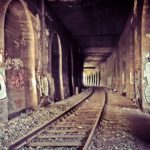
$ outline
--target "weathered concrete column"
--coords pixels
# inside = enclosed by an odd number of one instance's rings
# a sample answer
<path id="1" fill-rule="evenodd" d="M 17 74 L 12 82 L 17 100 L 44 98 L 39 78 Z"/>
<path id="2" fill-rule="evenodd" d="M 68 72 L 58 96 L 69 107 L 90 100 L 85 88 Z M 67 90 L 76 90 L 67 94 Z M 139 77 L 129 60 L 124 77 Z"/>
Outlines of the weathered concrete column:
<path id="1" fill-rule="evenodd" d="M 95 82 L 95 74 L 93 72 L 92 75 L 93 81 L 92 86 L 94 86 Z"/>
<path id="2" fill-rule="evenodd" d="M 6 83 L 5 76 L 5 68 L 1 67 L 0 68 L 0 87 L 1 85 L 0 89 L 1 87 L 0 92 L 0 122 L 3 123 L 1 122 L 6 122 L 8 119 L 8 113 L 7 102 L 8 102 L 6 89 L 6 85 L 5 81 Z"/>
<path id="3" fill-rule="evenodd" d="M 89 75 L 87 75 L 87 84 L 89 87 Z"/>
<path id="4" fill-rule="evenodd" d="M 89 78 L 89 86 L 91 86 L 92 82 L 92 77 L 90 73 Z"/>
<path id="5" fill-rule="evenodd" d="M 129 98 L 131 99 L 135 98 L 134 83 L 135 83 L 134 78 L 134 35 L 132 30 L 131 28 L 130 35 L 130 54 L 129 52 L 130 60 L 130 87 Z"/>
<path id="6" fill-rule="evenodd" d="M 91 82 L 90 86 L 94 85 L 93 84 L 93 74 L 91 74 Z"/>
<path id="7" fill-rule="evenodd" d="M 126 49 L 126 56 L 125 54 L 126 58 L 126 72 L 125 70 L 126 78 L 126 93 L 127 97 L 131 98 L 130 97 L 130 50 L 128 46 Z M 131 43 L 127 42 L 126 45 L 129 45 Z"/>
<path id="8" fill-rule="evenodd" d="M 94 86 L 98 85 L 97 84 L 97 75 L 95 71 L 94 77 L 95 83 L 94 81 Z"/>
<path id="9" fill-rule="evenodd" d="M 86 73 L 86 78 L 85 83 L 87 86 L 88 82 L 88 77 Z"/>
<path id="10" fill-rule="evenodd" d="M 99 76 L 99 71 L 97 71 L 97 86 L 99 86 L 99 79 L 100 81 Z"/>
<path id="11" fill-rule="evenodd" d="M 86 74 L 83 74 L 83 84 L 86 85 Z"/>
<path id="12" fill-rule="evenodd" d="M 83 75 L 83 83 L 86 87 L 87 83 L 87 77 L 85 73 Z"/>
<path id="13" fill-rule="evenodd" d="M 92 86 L 94 86 L 94 74 L 92 72 Z"/>
<path id="14" fill-rule="evenodd" d="M 144 0 L 143 10 L 142 15 L 142 41 L 141 45 L 142 47 L 141 52 L 142 58 L 141 62 L 142 68 L 141 80 L 142 90 L 142 106 L 145 111 L 150 111 L 150 29 L 149 31 L 150 25 L 150 18 L 149 20 L 150 12 L 150 5 L 149 0 Z"/>
<path id="15" fill-rule="evenodd" d="M 96 86 L 98 86 L 98 71 L 96 71 Z"/>

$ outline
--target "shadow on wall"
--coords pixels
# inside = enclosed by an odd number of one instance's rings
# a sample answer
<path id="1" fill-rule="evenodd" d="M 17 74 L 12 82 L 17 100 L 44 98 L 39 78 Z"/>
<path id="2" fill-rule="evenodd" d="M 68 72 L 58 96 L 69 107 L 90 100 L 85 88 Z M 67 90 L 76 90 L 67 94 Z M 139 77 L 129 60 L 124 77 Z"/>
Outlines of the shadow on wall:
<path id="1" fill-rule="evenodd" d="M 133 114 L 128 117 L 131 123 L 131 133 L 140 140 L 141 140 L 146 143 L 149 143 L 150 145 L 150 115 L 146 114 Z"/>

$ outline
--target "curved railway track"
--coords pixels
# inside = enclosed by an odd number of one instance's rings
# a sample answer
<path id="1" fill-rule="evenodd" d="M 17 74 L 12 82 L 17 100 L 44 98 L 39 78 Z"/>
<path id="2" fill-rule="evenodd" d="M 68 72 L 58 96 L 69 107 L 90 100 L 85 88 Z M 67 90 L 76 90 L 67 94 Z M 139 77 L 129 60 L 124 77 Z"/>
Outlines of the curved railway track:
<path id="1" fill-rule="evenodd" d="M 71 149 L 72 150 L 82 149 L 84 150 L 88 149 L 88 147 L 90 143 L 98 123 L 102 115 L 106 99 L 106 95 L 105 91 L 99 88 L 95 88 L 93 92 L 88 97 L 84 99 L 78 104 L 69 109 L 65 112 L 59 116 L 48 122 L 31 133 L 27 135 L 15 142 L 10 145 L 9 150 L 27 150 L 34 149 L 38 150 L 45 149 L 45 150 L 52 149 L 58 149 L 56 148 L 67 150 Z"/>

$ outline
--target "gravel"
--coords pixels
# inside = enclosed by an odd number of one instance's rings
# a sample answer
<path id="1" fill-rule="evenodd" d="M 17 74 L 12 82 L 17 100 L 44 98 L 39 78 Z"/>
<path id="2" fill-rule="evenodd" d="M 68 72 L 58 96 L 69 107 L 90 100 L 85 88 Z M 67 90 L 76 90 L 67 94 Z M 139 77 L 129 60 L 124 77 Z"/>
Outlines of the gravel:
<path id="1" fill-rule="evenodd" d="M 147 132 L 149 132 L 150 128 L 149 126 L 150 122 L 150 115 L 149 117 L 138 109 L 138 106 L 130 100 L 115 93 L 109 92 L 108 90 L 108 95 L 107 104 L 105 108 L 101 122 L 99 124 L 98 128 L 97 128 L 91 144 L 89 150 L 150 150 L 150 144 L 149 144 L 139 138 L 143 137 L 142 136 L 146 137 L 143 133 L 146 127 L 147 127 L 146 133 Z M 139 131 L 140 130 L 142 135 L 140 135 Z"/>
<path id="2" fill-rule="evenodd" d="M 86 91 L 85 91 L 80 94 L 73 96 L 69 98 L 53 104 L 48 105 L 47 107 L 43 107 L 35 110 L 31 110 L 25 113 L 21 113 L 19 116 L 14 118 L 3 124 L 0 124 L 0 150 L 7 150 L 10 144 L 11 143 L 19 139 L 23 136 L 29 133 L 37 127 L 40 126 L 50 120 L 57 116 L 63 112 L 68 109 L 72 106 L 80 101 L 88 95 L 91 91 L 92 90 L 88 90 Z"/>

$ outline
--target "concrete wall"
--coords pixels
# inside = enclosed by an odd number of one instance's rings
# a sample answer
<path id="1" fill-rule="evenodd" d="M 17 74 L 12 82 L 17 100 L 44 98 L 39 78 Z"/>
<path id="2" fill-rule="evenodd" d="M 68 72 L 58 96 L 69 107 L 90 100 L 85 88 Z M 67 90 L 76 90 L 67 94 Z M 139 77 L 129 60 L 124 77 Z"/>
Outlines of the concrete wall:
<path id="1" fill-rule="evenodd" d="M 8 104 L 8 108 L 9 114 L 13 114 L 27 108 L 36 108 L 40 104 L 41 106 L 47 103 L 47 96 L 51 100 L 58 100 L 66 98 L 75 93 L 75 86 L 78 86 L 78 77 L 75 73 L 78 68 L 78 61 L 75 65 L 70 59 L 76 56 L 74 55 L 70 56 L 70 51 L 73 51 L 73 47 L 76 47 L 76 51 L 78 54 L 78 49 L 75 45 L 58 20 L 51 15 L 46 9 L 42 0 L 33 1 L 25 0 L 27 1 L 20 0 L 16 1 L 10 0 L 1 0 L 0 3 L 1 8 L 0 13 L 0 67 L 5 69 L 6 85 Z M 52 69 L 52 51 L 55 51 L 52 47 L 52 43 L 54 34 L 56 34 L 58 40 L 56 41 L 58 45 L 57 49 L 58 53 L 57 58 L 59 63 L 57 67 Z M 59 82 L 59 86 L 60 94 L 58 99 L 55 93 L 57 89 L 55 84 L 57 79 Z M 53 77 L 53 69 L 55 73 L 55 68 L 59 72 L 55 80 Z M 72 73 L 69 72 L 69 67 L 70 67 Z M 73 63 L 69 66 L 68 61 L 69 62 Z M 43 94 L 45 95 L 43 99 Z M 44 101 L 41 103 L 42 99 Z"/>
<path id="2" fill-rule="evenodd" d="M 140 55 L 141 49 L 141 34 L 140 36 L 141 30 L 141 22 L 142 10 L 141 5 L 142 7 L 142 1 L 134 1 L 134 6 L 129 17 L 123 32 L 117 45 L 114 50 L 112 54 L 107 60 L 107 61 L 102 63 L 101 66 L 101 84 L 102 86 L 106 86 L 113 89 L 117 89 L 120 93 L 122 93 L 131 99 L 136 98 L 141 105 L 142 101 L 141 103 L 142 98 L 140 92 L 141 94 L 141 82 L 140 84 L 141 78 L 141 65 L 140 67 L 141 61 L 141 53 Z"/>

